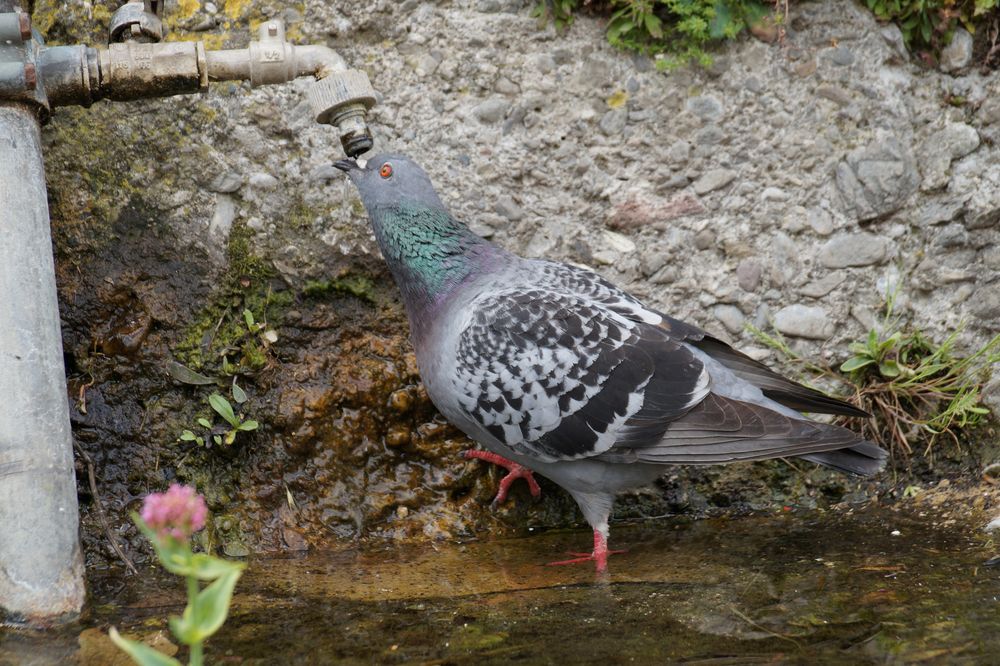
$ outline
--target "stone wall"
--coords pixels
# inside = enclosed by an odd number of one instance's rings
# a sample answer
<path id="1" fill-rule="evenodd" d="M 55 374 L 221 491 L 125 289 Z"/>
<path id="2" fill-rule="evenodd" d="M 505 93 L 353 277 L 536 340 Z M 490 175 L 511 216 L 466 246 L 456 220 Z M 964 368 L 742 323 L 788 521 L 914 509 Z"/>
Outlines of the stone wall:
<path id="1" fill-rule="evenodd" d="M 242 46 L 259 20 L 282 15 L 299 43 L 327 43 L 369 74 L 382 99 L 372 115 L 377 151 L 407 152 L 422 162 L 455 214 L 485 236 L 518 252 L 588 265 L 657 307 L 702 326 L 769 363 L 781 361 L 744 331 L 746 324 L 782 332 L 799 353 L 836 365 L 875 321 L 886 293 L 898 289 L 897 312 L 935 336 L 963 327 L 962 345 L 981 344 L 1000 329 L 1000 146 L 1000 78 L 956 67 L 949 75 L 920 67 L 902 49 L 900 32 L 854 4 L 830 1 L 795 5 L 786 40 L 771 45 L 746 37 L 720 51 L 711 67 L 660 72 L 653 61 L 608 47 L 600 20 L 580 16 L 565 34 L 539 26 L 521 1 L 293 3 L 251 0 L 185 1 L 168 4 L 173 38 L 209 40 L 209 47 Z M 110 510 L 121 525 L 130 499 L 178 477 L 209 487 L 221 542 L 229 548 L 294 548 L 329 537 L 444 535 L 496 525 L 483 507 L 493 483 L 456 457 L 466 441 L 437 421 L 417 382 L 400 309 L 353 188 L 330 164 L 341 156 L 335 134 L 312 121 L 304 97 L 308 80 L 273 88 L 218 84 L 205 96 L 58 112 L 45 133 L 76 432 L 97 462 Z M 204 392 L 176 383 L 162 368 L 205 340 L 205 322 L 231 315 L 234 286 L 237 301 L 266 296 L 278 338 L 261 369 L 244 377 L 261 430 L 231 452 L 203 451 L 176 442 L 180 428 L 204 411 Z M 824 472 L 778 473 L 778 463 L 672 476 L 653 499 L 675 510 L 731 505 L 734 491 L 754 507 L 795 497 L 813 505 L 816 485 L 831 484 L 834 500 L 849 489 Z M 57 42 L 96 41 L 114 3 L 37 2 L 35 20 Z M 552 525 L 572 516 L 572 507 L 559 497 L 529 511 L 528 520 Z M 102 549 L 91 517 L 91 553 Z"/>

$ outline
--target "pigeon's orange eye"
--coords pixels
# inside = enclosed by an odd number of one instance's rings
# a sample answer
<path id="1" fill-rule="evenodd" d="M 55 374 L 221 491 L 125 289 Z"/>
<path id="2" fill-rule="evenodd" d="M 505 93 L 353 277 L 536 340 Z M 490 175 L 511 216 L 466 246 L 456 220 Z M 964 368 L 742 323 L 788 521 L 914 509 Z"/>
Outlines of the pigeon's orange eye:
<path id="1" fill-rule="evenodd" d="M 387 179 L 392 176 L 393 170 L 391 164 L 385 163 L 380 167 L 379 173 L 382 178 Z"/>

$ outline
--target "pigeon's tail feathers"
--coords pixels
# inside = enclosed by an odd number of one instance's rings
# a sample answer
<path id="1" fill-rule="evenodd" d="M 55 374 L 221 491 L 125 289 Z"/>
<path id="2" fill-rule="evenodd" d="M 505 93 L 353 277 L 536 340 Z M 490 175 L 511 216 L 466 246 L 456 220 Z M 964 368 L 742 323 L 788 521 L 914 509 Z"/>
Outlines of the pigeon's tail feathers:
<path id="1" fill-rule="evenodd" d="M 721 341 L 707 335 L 690 343 L 726 367 L 738 377 L 760 388 L 765 396 L 787 407 L 805 412 L 838 415 L 852 417 L 870 417 L 868 413 L 846 402 L 829 396 L 779 375 L 761 363 L 738 351 Z"/>
<path id="2" fill-rule="evenodd" d="M 862 476 L 872 476 L 880 472 L 885 467 L 887 460 L 887 451 L 868 441 L 863 441 L 856 445 L 835 451 L 800 456 L 803 459 L 847 473 Z"/>
<path id="3" fill-rule="evenodd" d="M 787 457 L 821 456 L 819 462 L 851 471 L 856 468 L 865 472 L 886 453 L 847 428 L 792 417 L 772 410 L 764 406 L 723 397 L 713 392 L 687 414 L 671 423 L 660 440 L 645 446 L 615 447 L 600 456 L 614 462 L 644 462 L 660 464 L 716 464 Z M 857 448 L 857 453 L 833 457 L 829 454 Z M 872 464 L 861 464 L 860 457 L 874 460 Z"/>

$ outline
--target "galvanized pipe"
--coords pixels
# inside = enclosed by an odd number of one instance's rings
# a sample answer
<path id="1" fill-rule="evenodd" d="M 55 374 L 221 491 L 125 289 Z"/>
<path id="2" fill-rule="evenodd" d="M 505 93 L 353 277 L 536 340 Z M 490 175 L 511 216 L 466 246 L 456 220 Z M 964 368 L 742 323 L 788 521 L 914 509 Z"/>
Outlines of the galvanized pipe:
<path id="1" fill-rule="evenodd" d="M 74 465 L 44 170 L 37 111 L 24 104 L 0 105 L 0 270 L 0 620 L 44 624 L 78 613 L 84 600 L 83 568 L 78 536 L 78 511 Z"/>

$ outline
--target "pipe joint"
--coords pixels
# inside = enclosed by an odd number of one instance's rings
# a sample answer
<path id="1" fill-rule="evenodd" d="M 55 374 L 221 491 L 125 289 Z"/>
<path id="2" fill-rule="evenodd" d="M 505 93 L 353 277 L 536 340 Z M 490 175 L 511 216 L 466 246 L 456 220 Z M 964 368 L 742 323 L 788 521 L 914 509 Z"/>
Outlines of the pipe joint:
<path id="1" fill-rule="evenodd" d="M 134 41 L 144 43 L 160 42 L 164 35 L 164 26 L 158 14 L 160 7 L 159 3 L 154 3 L 147 0 L 145 2 L 133 0 L 124 4 L 116 10 L 109 25 L 109 43 L 120 43 L 128 41 Z"/>

